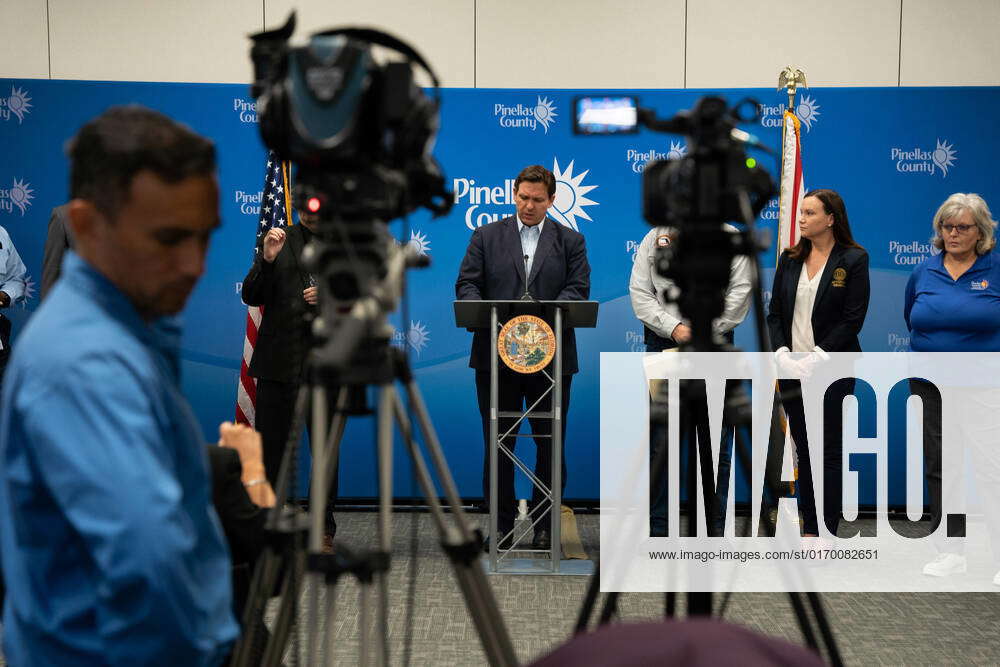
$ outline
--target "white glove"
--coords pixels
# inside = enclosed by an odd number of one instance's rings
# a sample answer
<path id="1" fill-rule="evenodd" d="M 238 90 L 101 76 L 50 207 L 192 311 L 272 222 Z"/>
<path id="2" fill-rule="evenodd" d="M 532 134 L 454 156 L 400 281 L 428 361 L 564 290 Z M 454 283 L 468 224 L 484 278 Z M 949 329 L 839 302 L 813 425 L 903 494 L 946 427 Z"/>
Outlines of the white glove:
<path id="1" fill-rule="evenodd" d="M 775 352 L 775 361 L 777 365 L 779 378 L 798 379 L 802 380 L 807 379 L 811 376 L 813 366 L 815 362 L 812 358 L 814 353 L 810 353 L 808 356 L 797 353 L 791 353 L 787 347 L 783 347 Z"/>

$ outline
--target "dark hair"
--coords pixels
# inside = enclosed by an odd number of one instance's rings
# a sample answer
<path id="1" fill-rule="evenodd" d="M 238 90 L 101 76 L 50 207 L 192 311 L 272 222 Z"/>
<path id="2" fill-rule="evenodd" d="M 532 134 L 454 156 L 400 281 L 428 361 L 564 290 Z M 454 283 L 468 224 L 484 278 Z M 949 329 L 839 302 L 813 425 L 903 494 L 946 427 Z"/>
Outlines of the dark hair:
<path id="1" fill-rule="evenodd" d="M 113 107 L 86 123 L 66 146 L 71 163 L 70 190 L 71 198 L 87 199 L 113 221 L 120 206 L 127 200 L 132 182 L 139 172 L 148 170 L 167 183 L 176 183 L 190 177 L 211 174 L 215 168 L 215 149 L 212 142 L 160 113 L 138 105 Z"/>
<path id="2" fill-rule="evenodd" d="M 554 196 L 556 188 L 555 178 L 552 172 L 540 165 L 531 165 L 523 169 L 518 175 L 515 181 L 513 190 L 516 195 L 520 183 L 524 182 L 543 183 L 546 187 L 550 199 Z"/>
<path id="3" fill-rule="evenodd" d="M 836 191 L 829 189 L 815 189 L 806 193 L 803 198 L 814 197 L 821 201 L 825 213 L 834 217 L 834 221 L 832 225 L 832 231 L 836 243 L 847 247 L 862 248 L 854 239 L 850 227 L 846 207 L 841 197 Z M 812 245 L 811 240 L 801 237 L 797 244 L 786 251 L 792 259 L 804 260 L 811 253 Z"/>

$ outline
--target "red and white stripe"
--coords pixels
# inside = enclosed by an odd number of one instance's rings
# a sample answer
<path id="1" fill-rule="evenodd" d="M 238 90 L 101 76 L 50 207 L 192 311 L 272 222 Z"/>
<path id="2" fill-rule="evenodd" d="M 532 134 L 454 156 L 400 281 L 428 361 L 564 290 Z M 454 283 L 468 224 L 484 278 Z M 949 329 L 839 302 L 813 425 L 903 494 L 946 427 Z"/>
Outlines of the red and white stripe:
<path id="1" fill-rule="evenodd" d="M 803 178 L 800 122 L 792 111 L 786 110 L 784 114 L 783 125 L 782 163 L 780 187 L 777 256 L 781 254 L 784 250 L 797 244 L 799 239 L 799 229 L 796 223 L 800 203 L 806 191 Z"/>
<path id="2" fill-rule="evenodd" d="M 249 375 L 249 367 L 256 343 L 258 330 L 262 317 L 262 307 L 248 306 L 245 338 L 243 348 L 240 377 L 238 386 L 235 421 L 255 428 L 256 379 Z"/>
<path id="3" fill-rule="evenodd" d="M 799 240 L 799 229 L 797 222 L 799 207 L 806 191 L 803 174 L 800 121 L 791 110 L 786 110 L 783 117 L 782 158 L 779 203 L 778 238 L 776 252 L 776 262 L 785 249 L 795 246 Z M 783 410 L 774 414 L 780 414 L 781 426 L 785 433 L 786 447 L 792 454 L 793 479 L 798 480 L 798 453 L 791 436 Z M 790 486 L 790 492 L 795 493 L 794 481 Z"/>

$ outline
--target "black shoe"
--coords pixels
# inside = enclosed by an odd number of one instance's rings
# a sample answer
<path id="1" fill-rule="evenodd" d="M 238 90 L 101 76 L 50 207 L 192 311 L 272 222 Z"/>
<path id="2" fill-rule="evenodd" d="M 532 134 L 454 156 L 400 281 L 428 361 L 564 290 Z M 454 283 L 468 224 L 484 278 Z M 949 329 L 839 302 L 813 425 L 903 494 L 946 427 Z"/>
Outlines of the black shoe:
<path id="1" fill-rule="evenodd" d="M 549 529 L 545 528 L 536 528 L 532 542 L 532 548 L 540 550 L 547 550 L 551 549 L 551 535 Z"/>

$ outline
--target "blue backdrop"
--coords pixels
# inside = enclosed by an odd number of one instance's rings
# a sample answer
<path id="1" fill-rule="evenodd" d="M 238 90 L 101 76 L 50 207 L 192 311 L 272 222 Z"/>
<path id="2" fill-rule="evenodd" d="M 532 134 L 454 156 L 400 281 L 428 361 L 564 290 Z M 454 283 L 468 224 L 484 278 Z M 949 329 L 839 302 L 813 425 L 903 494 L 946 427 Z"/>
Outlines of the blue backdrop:
<path id="1" fill-rule="evenodd" d="M 628 303 L 627 284 L 634 250 L 648 229 L 640 214 L 640 177 L 645 161 L 684 153 L 684 139 L 648 133 L 626 137 L 573 137 L 570 119 L 572 96 L 600 91 L 444 89 L 441 130 L 435 151 L 455 192 L 456 205 L 448 217 L 436 220 L 422 212 L 410 216 L 408 237 L 432 258 L 431 268 L 409 274 L 409 303 L 396 343 L 406 345 L 463 496 L 480 496 L 481 432 L 472 372 L 466 365 L 472 335 L 453 326 L 454 279 L 474 227 L 513 213 L 509 189 L 519 168 L 537 162 L 555 170 L 559 188 L 551 216 L 586 235 L 592 272 L 592 297 L 602 305 L 597 329 L 579 331 L 580 374 L 575 381 L 568 430 L 568 498 L 598 497 L 598 358 L 600 351 L 641 351 L 642 331 Z M 38 304 L 36 289 L 50 209 L 66 200 L 68 169 L 63 145 L 84 122 L 111 105 L 134 102 L 158 109 L 217 141 L 223 225 L 212 241 L 207 272 L 187 305 L 183 357 L 184 387 L 209 439 L 216 439 L 218 421 L 232 418 L 246 311 L 240 300 L 240 283 L 251 261 L 264 159 L 253 104 L 245 86 L 0 79 L 0 224 L 10 233 L 33 279 L 27 301 L 11 310 L 16 335 Z M 930 254 L 931 216 L 952 191 L 979 192 L 996 209 L 1000 204 L 1000 180 L 990 162 L 1000 150 L 1000 88 L 838 88 L 806 90 L 799 97 L 806 186 L 836 188 L 845 198 L 855 237 L 871 253 L 872 301 L 861 339 L 865 351 L 908 350 L 908 337 L 902 317 L 902 294 L 910 270 Z M 341 495 L 375 496 L 373 431 L 370 421 L 360 420 L 350 426 L 343 451 Z M 764 117 L 751 131 L 777 150 L 784 93 L 771 90 L 725 90 L 720 93 L 732 102 L 749 95 L 765 103 Z M 700 96 L 721 91 L 630 91 L 663 116 L 691 107 Z M 408 467 L 396 466 L 396 494 L 413 495 Z M 737 328 L 736 344 L 755 350 L 752 323 Z M 777 216 L 776 199 L 764 211 L 759 224 L 773 230 Z M 760 154 L 761 163 L 776 173 L 777 161 Z M 762 255 L 764 267 L 774 267 L 774 249 Z M 769 269 L 764 276 L 766 300 L 772 275 Z M 399 236 L 403 223 L 396 221 L 392 228 Z"/>

